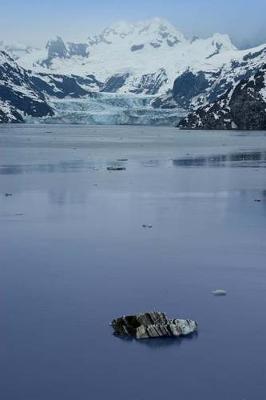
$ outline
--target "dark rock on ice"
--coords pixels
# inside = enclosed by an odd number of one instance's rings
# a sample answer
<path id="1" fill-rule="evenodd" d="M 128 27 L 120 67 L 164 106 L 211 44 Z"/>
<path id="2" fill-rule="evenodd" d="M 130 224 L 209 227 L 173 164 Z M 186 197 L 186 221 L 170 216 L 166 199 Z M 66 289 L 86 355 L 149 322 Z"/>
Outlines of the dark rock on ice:
<path id="1" fill-rule="evenodd" d="M 132 52 L 142 50 L 144 48 L 144 44 L 139 44 L 141 45 L 133 45 L 131 46 L 131 50 Z"/>
<path id="2" fill-rule="evenodd" d="M 116 335 L 124 337 L 132 337 L 138 339 L 162 337 L 177 337 L 187 335 L 197 331 L 197 324 L 194 320 L 174 319 L 168 319 L 164 312 L 155 312 L 140 313 L 140 314 L 124 316 L 113 320 L 111 324 Z"/>

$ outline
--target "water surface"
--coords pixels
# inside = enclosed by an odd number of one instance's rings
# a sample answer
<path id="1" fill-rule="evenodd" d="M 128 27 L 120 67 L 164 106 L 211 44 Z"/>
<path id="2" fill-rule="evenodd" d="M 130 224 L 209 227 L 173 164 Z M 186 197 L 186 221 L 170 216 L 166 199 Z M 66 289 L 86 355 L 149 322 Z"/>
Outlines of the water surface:
<path id="1" fill-rule="evenodd" d="M 3 400 L 103 400 L 186 399 L 222 400 L 226 399 L 264 400 L 266 386 L 265 334 L 266 274 L 266 132 L 183 132 L 170 128 L 47 126 L 0 126 L 0 389 Z M 198 334 L 181 340 L 154 340 L 139 342 L 119 339 L 113 336 L 108 323 L 114 316 L 154 309 L 165 311 L 169 316 L 197 319 L 200 328 Z M 213 297 L 211 291 L 220 288 L 227 290 L 227 297 Z M 109 166 L 123 166 L 123 171 L 108 171 Z M 142 224 L 151 224 L 153 229 L 143 229 Z"/>

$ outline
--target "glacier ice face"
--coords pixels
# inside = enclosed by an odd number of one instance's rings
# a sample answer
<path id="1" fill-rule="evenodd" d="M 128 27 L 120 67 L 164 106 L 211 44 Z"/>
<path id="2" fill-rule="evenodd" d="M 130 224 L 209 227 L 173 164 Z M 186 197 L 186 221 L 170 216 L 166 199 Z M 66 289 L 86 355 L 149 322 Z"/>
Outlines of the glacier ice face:
<path id="1" fill-rule="evenodd" d="M 176 125 L 179 121 L 181 117 L 185 115 L 184 111 L 180 109 L 169 110 L 161 109 L 154 109 L 151 104 L 154 97 L 150 96 L 124 95 L 101 93 L 97 93 L 92 97 L 88 97 L 80 99 L 72 99 L 54 100 L 50 102 L 51 107 L 55 110 L 55 116 L 35 119 L 28 117 L 26 122 L 53 123 L 88 124 L 117 125 L 124 125 L 128 124 L 141 125 Z"/>

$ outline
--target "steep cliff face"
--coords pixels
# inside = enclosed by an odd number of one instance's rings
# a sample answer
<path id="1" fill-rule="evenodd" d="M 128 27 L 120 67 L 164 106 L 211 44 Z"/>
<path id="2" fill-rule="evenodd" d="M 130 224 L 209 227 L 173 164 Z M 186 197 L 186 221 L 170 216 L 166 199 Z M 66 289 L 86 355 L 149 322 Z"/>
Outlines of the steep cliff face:
<path id="1" fill-rule="evenodd" d="M 175 79 L 174 83 L 172 93 L 173 98 L 177 104 L 185 108 L 190 107 L 192 100 L 197 96 L 203 93 L 206 89 L 210 87 L 212 80 L 210 76 L 206 76 L 207 74 L 201 71 L 194 73 L 188 70 Z"/>

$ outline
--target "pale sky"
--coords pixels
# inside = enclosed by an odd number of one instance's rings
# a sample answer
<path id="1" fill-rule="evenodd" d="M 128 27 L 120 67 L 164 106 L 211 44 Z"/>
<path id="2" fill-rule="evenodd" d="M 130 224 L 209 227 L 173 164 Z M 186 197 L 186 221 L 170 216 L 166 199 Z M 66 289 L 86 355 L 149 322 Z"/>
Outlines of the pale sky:
<path id="1" fill-rule="evenodd" d="M 66 40 L 86 40 L 88 35 L 120 20 L 134 21 L 156 17 L 166 18 L 187 36 L 197 35 L 205 37 L 216 32 L 228 33 L 236 45 L 240 47 L 249 47 L 266 42 L 266 0 L 245 1 L 241 0 L 135 0 L 99 0 L 95 1 L 85 0 L 12 0 L 6 1 L 0 0 L 1 9 L 0 18 L 0 39 L 9 42 L 18 41 L 38 45 L 43 45 L 51 38 L 57 35 L 61 36 Z"/>

